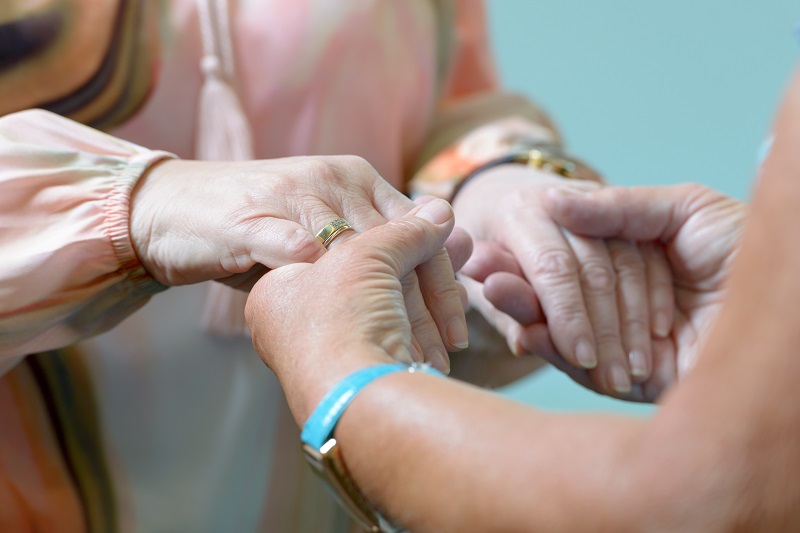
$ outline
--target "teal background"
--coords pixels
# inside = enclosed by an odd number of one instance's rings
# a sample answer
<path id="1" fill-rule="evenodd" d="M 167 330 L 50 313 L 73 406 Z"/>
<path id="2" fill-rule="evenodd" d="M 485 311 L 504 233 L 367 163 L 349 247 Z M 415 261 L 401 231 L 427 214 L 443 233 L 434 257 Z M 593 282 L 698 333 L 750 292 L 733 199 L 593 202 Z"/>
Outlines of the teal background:
<path id="1" fill-rule="evenodd" d="M 796 30 L 800 17 L 800 3 L 795 0 L 674 0 L 667 2 L 628 0 L 487 0 L 491 37 L 501 79 L 507 89 L 524 94 L 541 104 L 559 124 L 570 151 L 598 168 L 613 184 L 627 185 L 701 182 L 743 200 L 748 197 L 761 143 L 768 134 L 775 109 L 800 50 Z M 509 396 L 547 409 L 570 410 L 609 410 L 648 413 L 649 408 L 606 399 L 580 388 L 550 368 L 503 390 Z"/>

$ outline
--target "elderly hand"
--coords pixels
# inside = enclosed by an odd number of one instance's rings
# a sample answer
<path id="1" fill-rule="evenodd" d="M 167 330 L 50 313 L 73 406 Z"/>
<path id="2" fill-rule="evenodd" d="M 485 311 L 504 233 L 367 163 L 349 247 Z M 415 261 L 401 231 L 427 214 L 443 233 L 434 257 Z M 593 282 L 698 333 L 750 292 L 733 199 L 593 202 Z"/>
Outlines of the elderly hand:
<path id="1" fill-rule="evenodd" d="M 344 218 L 355 230 L 336 237 L 331 246 L 340 245 L 361 232 L 406 214 L 415 204 L 384 181 L 371 165 L 357 156 L 334 157 L 300 157 L 259 161 L 234 162 L 167 161 L 154 167 L 138 185 L 132 198 L 130 231 L 134 250 L 147 271 L 159 282 L 167 286 L 218 280 L 235 287 L 247 289 L 267 270 L 289 264 L 315 262 L 327 252 L 315 237 L 316 232 L 338 217 Z M 467 336 L 460 294 L 447 253 L 442 248 L 433 258 L 404 281 L 406 301 L 413 326 L 414 346 L 410 355 L 415 361 L 424 358 L 446 372 L 450 363 L 446 352 L 465 348 Z M 451 256 L 458 269 L 471 252 L 471 241 L 463 231 L 454 233 L 448 244 Z"/>
<path id="2" fill-rule="evenodd" d="M 673 278 L 675 314 L 673 330 L 667 338 L 654 343 L 655 371 L 650 379 L 635 388 L 627 398 L 642 401 L 655 401 L 662 392 L 693 365 L 705 332 L 720 308 L 731 263 L 737 249 L 747 212 L 747 205 L 698 184 L 665 187 L 611 188 L 585 192 L 563 189 L 548 191 L 544 204 L 555 221 L 576 234 L 596 238 L 614 238 L 632 240 L 663 249 Z M 552 345 L 542 354 L 577 381 L 589 387 L 593 385 L 587 373 L 563 362 Z"/>
<path id="3" fill-rule="evenodd" d="M 569 180 L 520 165 L 503 165 L 486 171 L 472 179 L 455 198 L 453 205 L 459 222 L 475 239 L 475 252 L 462 271 L 471 302 L 505 335 L 513 352 L 519 354 L 537 352 L 540 337 L 550 339 L 564 359 L 575 368 L 587 369 L 596 390 L 621 397 L 631 392 L 633 384 L 646 381 L 653 371 L 651 335 L 666 336 L 672 327 L 672 295 L 660 289 L 672 285 L 664 259 L 655 249 L 641 249 L 627 240 L 602 240 L 578 236 L 558 226 L 541 203 L 548 190 L 595 190 L 599 184 L 581 180 Z"/>
<path id="4" fill-rule="evenodd" d="M 402 282 L 410 273 L 434 259 L 455 225 L 451 207 L 444 200 L 432 200 L 402 218 L 374 228 L 343 243 L 313 264 L 299 263 L 272 270 L 254 286 L 248 298 L 246 313 L 254 344 L 265 363 L 276 373 L 286 391 L 303 392 L 287 396 L 297 420 L 303 421 L 325 393 L 346 375 L 362 367 L 398 359 L 407 360 L 412 349 L 412 324 L 406 310 L 409 304 Z M 464 318 L 463 305 L 459 315 Z"/>

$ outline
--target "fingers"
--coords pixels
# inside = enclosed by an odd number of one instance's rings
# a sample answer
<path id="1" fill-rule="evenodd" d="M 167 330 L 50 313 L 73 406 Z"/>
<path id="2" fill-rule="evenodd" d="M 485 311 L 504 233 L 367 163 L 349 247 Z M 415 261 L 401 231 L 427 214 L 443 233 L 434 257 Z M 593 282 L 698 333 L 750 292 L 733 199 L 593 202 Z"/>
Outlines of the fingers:
<path id="1" fill-rule="evenodd" d="M 468 258 L 472 249 L 472 241 L 468 234 L 462 230 L 454 230 L 445 243 L 446 249 L 441 250 L 429 260 L 417 267 L 416 272 L 419 279 L 419 288 L 422 294 L 422 300 L 415 298 L 411 300 L 416 305 L 424 304 L 427 313 L 432 319 L 448 351 L 456 351 L 467 348 L 469 340 L 461 293 L 454 274 L 454 269 L 460 267 Z M 417 201 L 417 209 L 434 208 L 442 202 L 431 197 L 426 197 Z M 454 266 L 449 255 L 449 250 L 453 251 L 457 258 Z M 422 310 L 415 310 L 409 306 L 409 312 L 420 316 Z M 446 354 L 433 354 L 434 359 L 439 358 L 447 360 Z M 424 352 L 427 359 L 429 353 Z M 449 369 L 449 360 L 446 365 Z"/>
<path id="2" fill-rule="evenodd" d="M 551 341 L 546 324 L 535 324 L 524 329 L 520 338 L 520 342 L 527 352 L 538 355 L 568 376 L 577 383 L 588 389 L 603 392 L 596 382 L 590 376 L 591 370 L 576 368 L 563 359 Z M 624 394 L 615 394 L 617 398 L 628 401 L 645 402 L 654 402 L 663 391 L 660 386 L 652 383 L 656 376 L 652 376 L 646 383 L 632 385 L 630 393 Z M 664 362 L 658 355 L 659 364 Z"/>
<path id="3" fill-rule="evenodd" d="M 443 200 L 436 200 L 425 205 L 417 207 L 401 219 L 390 221 L 383 225 L 374 228 L 358 236 L 359 246 L 355 253 L 372 255 L 380 258 L 390 270 L 393 276 L 401 279 L 421 264 L 430 259 L 439 252 L 454 226 L 453 212 L 449 204 Z"/>
<path id="4" fill-rule="evenodd" d="M 463 228 L 455 227 L 445 244 L 452 266 L 453 271 L 458 272 L 470 258 L 473 252 L 473 245 L 472 238 Z M 436 199 L 436 197 L 430 196 L 423 196 L 414 200 L 414 204 L 418 206 L 424 205 Z M 390 218 L 396 218 L 405 214 L 405 212 L 398 214 L 389 209 L 387 211 Z"/>
<path id="5" fill-rule="evenodd" d="M 461 296 L 451 265 L 447 252 L 443 248 L 429 260 L 417 267 L 417 273 L 419 277 L 419 288 L 424 301 L 420 302 L 426 307 L 449 351 L 455 351 L 467 348 L 469 343 L 467 327 Z M 424 352 L 427 358 L 428 353 Z"/>
<path id="6" fill-rule="evenodd" d="M 644 391 L 647 401 L 656 402 L 664 392 L 676 384 L 678 373 L 676 363 L 676 345 L 672 339 L 659 339 L 654 342 L 654 368 L 652 377 L 645 385 Z"/>
<path id="7" fill-rule="evenodd" d="M 608 250 L 602 241 L 577 237 L 565 231 L 566 237 L 572 248 L 579 264 L 580 278 L 584 302 L 593 331 L 597 354 L 597 367 L 589 373 L 599 383 L 602 390 L 607 393 L 627 394 L 631 389 L 630 369 L 622 341 L 620 318 L 617 305 L 617 275 L 612 263 Z"/>
<path id="8" fill-rule="evenodd" d="M 480 282 L 484 282 L 488 275 L 497 272 L 507 272 L 523 278 L 524 275 L 514 255 L 497 242 L 493 241 L 479 240 L 473 244 L 473 253 L 462 269 L 463 273 Z"/>
<path id="9" fill-rule="evenodd" d="M 469 337 L 462 296 L 447 252 L 443 247 L 432 257 L 417 267 L 415 279 L 419 280 L 416 290 L 418 294 L 405 296 L 409 315 L 418 320 L 412 320 L 415 336 L 420 343 L 425 360 L 429 362 L 444 372 L 450 372 L 450 362 L 446 351 L 459 351 L 469 346 Z M 432 222 L 445 219 L 449 216 L 452 223 L 452 211 L 447 203 L 441 200 L 435 200 L 423 204 L 413 212 L 419 217 L 427 218 Z M 462 233 L 459 238 L 466 238 L 466 246 L 471 246 L 471 240 L 468 235 Z"/>
<path id="10" fill-rule="evenodd" d="M 587 236 L 606 238 L 610 237 L 641 241 L 672 239 L 689 217 L 704 203 L 723 197 L 709 189 L 698 185 L 690 184 L 674 186 L 650 187 L 610 187 L 588 192 L 552 188 L 545 194 L 544 205 L 555 221 L 572 232 Z"/>
<path id="11" fill-rule="evenodd" d="M 448 253 L 443 247 L 434 256 L 418 266 L 412 289 L 422 294 L 407 294 L 406 303 L 409 316 L 415 320 L 414 334 L 426 359 L 440 362 L 435 365 L 443 369 L 450 367 L 445 350 L 456 351 L 464 348 L 469 344 L 463 304 Z M 415 205 L 406 199 L 402 202 L 385 200 L 399 194 L 395 189 L 385 190 L 389 185 L 381 180 L 373 182 L 382 201 L 374 206 L 366 194 L 350 200 L 349 210 L 356 221 L 371 228 L 387 223 L 382 212 L 396 217 L 405 215 Z M 461 230 L 450 234 L 447 244 L 456 255 L 458 267 L 465 262 L 471 252 L 471 238 Z M 424 209 L 434 216 L 444 216 L 451 220 L 452 213 L 448 203 L 428 198 L 422 206 L 416 208 L 418 213 Z M 432 337 L 436 331 L 436 343 Z"/>
<path id="12" fill-rule="evenodd" d="M 455 266 L 460 267 L 465 262 L 471 253 L 472 245 L 471 237 L 462 230 L 452 231 L 446 242 L 447 250 L 443 248 L 416 269 L 419 281 L 418 288 L 422 293 L 421 298 L 407 298 L 409 315 L 430 317 L 449 351 L 455 351 L 466 348 L 468 344 L 468 335 L 461 296 L 454 274 L 454 268 L 449 255 L 449 249 L 456 255 Z M 427 196 L 419 202 L 414 212 L 418 213 L 422 210 L 445 210 L 453 216 L 448 203 Z M 376 206 L 363 204 L 360 209 L 363 218 L 374 226 L 385 223 L 386 219 Z M 396 217 L 406 215 L 409 207 L 390 202 L 384 209 L 385 214 Z M 382 181 L 376 183 L 377 196 L 391 196 L 392 192 L 382 190 L 389 185 Z M 427 309 L 417 309 L 412 306 L 421 306 Z"/>
<path id="13" fill-rule="evenodd" d="M 335 158 L 333 165 L 339 178 L 327 180 L 325 194 L 319 195 L 325 200 L 306 202 L 301 214 L 307 227 L 321 228 L 330 221 L 341 216 L 357 231 L 339 234 L 328 248 L 333 249 L 343 245 L 361 233 L 387 223 L 385 214 L 396 218 L 407 214 L 414 204 L 390 186 L 361 158 Z M 446 361 L 446 354 L 439 336 L 445 340 L 447 349 L 456 350 L 465 347 L 468 341 L 461 297 L 447 253 L 440 245 L 440 250 L 421 264 L 409 291 L 422 291 L 422 295 L 406 293 L 407 312 L 415 322 L 414 336 L 424 356 Z M 459 267 L 471 253 L 471 239 L 463 231 L 452 236 L 449 244 L 458 257 Z M 426 213 L 445 217 L 449 233 L 452 228 L 452 211 L 447 203 L 434 200 L 417 210 L 423 217 Z M 389 256 L 397 256 L 397 251 L 384 250 Z M 397 267 L 407 268 L 407 262 L 399 261 Z M 350 181 L 341 179 L 345 175 L 350 177 Z M 433 337 L 434 331 L 437 337 L 435 343 Z M 421 261 L 413 260 L 414 266 Z"/>
<path id="14" fill-rule="evenodd" d="M 640 243 L 639 247 L 643 258 L 646 264 L 652 335 L 657 338 L 666 338 L 669 334 L 673 327 L 674 304 L 675 300 L 673 280 L 671 269 L 662 247 L 649 243 Z"/>
<path id="15" fill-rule="evenodd" d="M 455 227 L 445 243 L 445 248 L 448 254 L 452 269 L 455 272 L 460 271 L 469 259 L 473 251 L 473 242 L 471 236 L 463 229 L 459 227 Z"/>
<path id="16" fill-rule="evenodd" d="M 597 390 L 597 386 L 589 374 L 590 370 L 576 367 L 567 362 L 560 354 L 552 342 L 547 326 L 543 324 L 535 324 L 523 329 L 520 336 L 520 344 L 527 352 L 537 355 L 550 363 L 557 369 L 563 372 L 576 382 L 588 389 L 593 390 Z"/>
<path id="17" fill-rule="evenodd" d="M 245 233 L 238 239 L 247 245 L 248 259 L 271 268 L 302 262 L 315 262 L 325 253 L 326 249 L 319 241 L 316 236 L 326 225 L 343 216 L 321 199 L 317 198 L 306 198 L 302 201 L 287 199 L 287 203 L 290 205 L 288 219 L 276 217 L 260 217 L 240 226 Z M 353 232 L 346 231 L 339 234 L 331 244 L 338 243 L 351 237 Z M 360 224 L 353 229 L 365 230 L 369 229 Z M 237 271 L 242 272 L 248 269 Z"/>
<path id="18" fill-rule="evenodd" d="M 262 218 L 256 224 L 248 227 L 242 241 L 247 243 L 248 248 L 244 254 L 234 256 L 230 264 L 222 264 L 226 271 L 237 274 L 249 271 L 256 263 L 272 268 L 276 268 L 290 264 L 299 263 L 311 263 L 320 258 L 326 250 L 314 235 L 301 225 L 293 221 L 276 218 Z"/>
<path id="19" fill-rule="evenodd" d="M 635 382 L 643 382 L 649 377 L 652 365 L 651 326 L 647 271 L 644 258 L 637 246 L 629 241 L 611 240 L 606 243 L 617 277 L 618 306 L 624 350 L 627 355 L 630 369 L 630 374 Z"/>
<path id="20" fill-rule="evenodd" d="M 534 288 L 546 317 L 552 339 L 558 350 L 571 365 L 584 368 L 594 368 L 597 364 L 594 332 L 586 310 L 581 281 L 579 277 L 579 264 L 560 229 L 547 217 L 537 217 L 528 221 L 528 226 L 536 228 L 536 232 L 527 232 L 506 240 L 505 244 L 520 262 L 526 277 Z"/>
<path id="21" fill-rule="evenodd" d="M 246 292 L 249 292 L 253 287 L 269 270 L 268 268 L 260 264 L 257 264 L 246 272 L 217 280 L 220 282 L 232 288 Z"/>
<path id="22" fill-rule="evenodd" d="M 519 276 L 506 272 L 497 272 L 486 278 L 483 284 L 483 294 L 492 305 L 500 311 L 508 315 L 524 327 L 539 322 L 544 322 L 544 317 L 536 293 L 527 281 Z"/>
<path id="23" fill-rule="evenodd" d="M 491 304 L 484 295 L 483 284 L 465 276 L 461 276 L 462 283 L 467 293 L 471 306 L 479 311 L 483 316 L 500 334 L 504 336 L 508 344 L 510 351 L 516 356 L 522 355 L 525 351 L 520 344 L 520 337 L 522 333 L 522 328 L 517 322 L 507 315 L 495 308 Z"/>
<path id="24" fill-rule="evenodd" d="M 417 207 L 408 215 L 399 220 L 389 222 L 359 236 L 359 250 L 380 258 L 403 283 L 405 301 L 413 336 L 424 359 L 443 372 L 449 372 L 449 360 L 446 349 L 454 350 L 461 349 L 469 345 L 462 296 L 443 245 L 454 225 L 453 213 L 448 203 L 441 200 L 435 200 L 425 205 Z"/>
<path id="25" fill-rule="evenodd" d="M 442 340 L 444 337 L 440 332 L 423 298 L 423 292 L 421 292 L 417 275 L 412 271 L 402 279 L 403 293 L 413 338 L 416 342 L 420 358 L 444 373 L 449 373 L 450 367 L 449 358 Z M 463 329 L 466 335 L 466 324 Z M 463 307 L 461 312 L 463 316 Z"/>

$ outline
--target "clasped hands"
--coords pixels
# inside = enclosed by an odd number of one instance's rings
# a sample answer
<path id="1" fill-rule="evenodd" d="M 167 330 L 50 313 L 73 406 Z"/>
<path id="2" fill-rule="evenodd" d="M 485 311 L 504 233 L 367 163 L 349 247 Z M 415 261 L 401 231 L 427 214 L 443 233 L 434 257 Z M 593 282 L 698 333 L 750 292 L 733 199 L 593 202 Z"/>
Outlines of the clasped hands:
<path id="1" fill-rule="evenodd" d="M 475 253 L 459 277 L 469 291 L 473 303 L 505 334 L 515 353 L 538 352 L 580 382 L 599 391 L 631 399 L 653 401 L 674 379 L 678 361 L 672 340 L 679 329 L 680 272 L 667 252 L 669 238 L 641 225 L 631 228 L 608 226 L 609 204 L 582 205 L 579 193 L 568 202 L 557 192 L 578 193 L 598 188 L 592 184 L 569 181 L 517 165 L 508 165 L 486 172 L 465 186 L 453 203 L 458 221 L 476 238 Z M 341 246 L 418 208 L 383 180 L 363 159 L 352 157 L 319 157 L 233 163 L 168 161 L 152 170 L 138 187 L 132 199 L 131 236 L 135 251 L 147 270 L 162 284 L 173 285 L 216 279 L 247 290 L 269 269 L 275 269 L 259 285 L 270 283 L 286 265 L 315 262 L 314 270 L 323 269 Z M 426 360 L 445 371 L 450 364 L 446 353 L 465 347 L 464 294 L 452 275 L 469 257 L 472 242 L 464 232 L 454 231 L 447 242 L 447 253 L 442 249 L 404 273 L 399 287 L 411 334 L 407 343 L 401 342 L 390 352 L 400 360 Z M 340 215 L 357 230 L 341 235 L 327 254 L 313 234 Z M 291 305 L 304 317 L 305 335 L 336 314 L 316 314 L 299 299 Z M 353 302 L 357 294 L 343 286 L 330 298 Z M 327 285 L 342 277 L 343 271 L 318 271 Z M 336 318 L 342 340 L 359 334 Z M 361 273 L 368 280 L 373 276 L 366 266 Z M 380 313 L 371 320 L 383 325 Z M 617 215 L 628 216 L 616 204 Z M 284 294 L 297 293 L 283 285 Z"/>
<path id="2" fill-rule="evenodd" d="M 583 385 L 598 392 L 629 400 L 653 402 L 691 366 L 702 334 L 715 313 L 722 298 L 728 267 L 737 245 L 746 210 L 743 204 L 699 185 L 641 188 L 606 188 L 591 182 L 565 179 L 518 165 L 506 165 L 484 172 L 466 185 L 453 202 L 457 220 L 475 239 L 473 255 L 461 271 L 471 302 L 506 336 L 513 353 L 537 353 Z"/>

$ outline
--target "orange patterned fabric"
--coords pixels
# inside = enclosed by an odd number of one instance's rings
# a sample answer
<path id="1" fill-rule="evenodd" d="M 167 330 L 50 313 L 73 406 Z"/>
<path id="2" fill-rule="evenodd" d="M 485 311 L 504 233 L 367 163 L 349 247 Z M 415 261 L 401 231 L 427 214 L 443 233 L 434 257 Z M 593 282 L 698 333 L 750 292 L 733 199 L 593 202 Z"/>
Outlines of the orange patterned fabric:
<path id="1" fill-rule="evenodd" d="M 560 137 L 554 125 L 543 111 L 527 99 L 501 91 L 493 61 L 486 28 L 485 9 L 482 0 L 460 0 L 457 4 L 455 23 L 454 44 L 440 99 L 422 151 L 416 163 L 416 169 L 409 184 L 409 191 L 413 196 L 430 195 L 451 199 L 457 184 L 478 167 L 491 160 L 540 143 L 559 144 Z"/>

